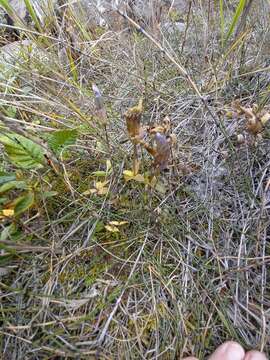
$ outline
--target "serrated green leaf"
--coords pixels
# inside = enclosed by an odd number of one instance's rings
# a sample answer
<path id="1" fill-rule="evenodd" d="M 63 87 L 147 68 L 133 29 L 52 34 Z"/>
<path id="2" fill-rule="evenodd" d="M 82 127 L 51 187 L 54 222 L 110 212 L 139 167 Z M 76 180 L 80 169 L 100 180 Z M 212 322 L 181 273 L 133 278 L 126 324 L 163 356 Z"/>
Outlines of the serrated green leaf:
<path id="1" fill-rule="evenodd" d="M 14 189 L 27 189 L 27 184 L 23 181 L 10 181 L 0 186 L 0 194 L 1 194 L 7 191 Z"/>
<path id="2" fill-rule="evenodd" d="M 44 163 L 44 151 L 42 147 L 31 140 L 21 135 L 13 133 L 4 134 L 0 135 L 0 141 L 5 147 L 7 154 L 12 162 L 17 166 L 26 169 L 36 169 L 42 167 Z"/>
<path id="3" fill-rule="evenodd" d="M 34 205 L 34 202 L 35 198 L 33 193 L 31 192 L 27 193 L 27 194 L 16 199 L 13 204 L 14 206 L 15 215 L 18 215 L 24 212 Z"/>
<path id="4" fill-rule="evenodd" d="M 71 145 L 75 143 L 78 135 L 77 130 L 72 130 L 66 129 L 68 130 L 62 130 L 56 131 L 52 134 L 49 135 L 48 140 L 48 144 L 52 150 L 56 153 L 58 153 L 65 147 L 69 145 Z"/>

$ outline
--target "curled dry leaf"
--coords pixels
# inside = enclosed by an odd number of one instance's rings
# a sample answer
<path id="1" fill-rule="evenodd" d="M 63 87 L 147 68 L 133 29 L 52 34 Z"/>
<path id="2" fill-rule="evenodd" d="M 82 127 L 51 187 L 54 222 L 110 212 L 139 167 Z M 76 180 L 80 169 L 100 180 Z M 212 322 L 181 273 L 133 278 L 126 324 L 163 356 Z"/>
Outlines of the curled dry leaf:
<path id="1" fill-rule="evenodd" d="M 170 155 L 170 146 L 168 141 L 165 135 L 158 133 L 155 135 L 156 147 L 156 152 L 154 156 L 154 167 L 160 171 L 165 170 L 163 169 L 167 168 Z"/>
<path id="2" fill-rule="evenodd" d="M 250 107 L 245 107 L 241 105 L 239 101 L 234 101 L 234 106 L 237 110 L 240 115 L 242 114 L 245 115 L 247 121 L 246 126 L 247 131 L 256 136 L 257 135 L 262 131 L 265 125 L 270 119 L 270 114 L 266 112 L 258 112 L 258 107 L 255 103 L 252 108 Z"/>
<path id="3" fill-rule="evenodd" d="M 165 128 L 162 126 L 156 126 L 154 127 L 149 129 L 149 133 L 152 134 L 161 133 L 165 133 Z"/>
<path id="4" fill-rule="evenodd" d="M 263 125 L 260 119 L 256 117 L 251 117 L 253 118 L 248 119 L 247 126 L 246 124 L 247 129 L 251 134 L 256 135 L 260 133 L 263 129 Z"/>
<path id="5" fill-rule="evenodd" d="M 169 130 L 170 132 L 171 125 L 171 121 L 169 117 L 167 116 L 163 119 L 162 125 L 156 125 L 148 129 L 149 134 L 154 134 L 159 133 L 164 134 L 168 134 Z"/>
<path id="6" fill-rule="evenodd" d="M 124 116 L 125 116 L 127 126 L 128 134 L 132 142 L 136 144 L 140 142 L 140 139 L 142 139 L 144 135 L 144 131 L 140 124 L 143 108 L 143 101 L 144 100 L 140 99 L 138 105 L 128 109 Z"/>
<path id="7" fill-rule="evenodd" d="M 154 158 L 156 154 L 156 149 L 152 148 L 150 145 L 145 142 L 141 141 L 140 144 L 148 151 L 146 152 L 150 153 Z"/>
<path id="8" fill-rule="evenodd" d="M 95 97 L 95 114 L 98 119 L 102 125 L 106 125 L 108 121 L 106 109 L 104 104 L 104 100 L 100 91 L 96 84 L 93 83 L 92 85 L 92 89 L 94 93 Z"/>

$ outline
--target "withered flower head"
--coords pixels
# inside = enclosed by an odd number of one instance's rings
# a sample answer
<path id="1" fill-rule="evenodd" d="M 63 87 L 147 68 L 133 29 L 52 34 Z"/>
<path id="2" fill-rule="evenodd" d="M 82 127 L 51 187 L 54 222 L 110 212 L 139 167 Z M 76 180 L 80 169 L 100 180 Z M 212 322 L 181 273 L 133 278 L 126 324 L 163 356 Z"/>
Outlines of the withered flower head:
<path id="1" fill-rule="evenodd" d="M 156 153 L 154 157 L 155 158 L 154 163 L 154 167 L 160 171 L 161 171 L 167 168 L 170 155 L 170 146 L 168 141 L 165 135 L 158 133 L 157 132 L 155 136 L 156 146 Z"/>
<path id="2" fill-rule="evenodd" d="M 143 136 L 143 129 L 142 129 L 140 124 L 143 108 L 143 101 L 144 100 L 140 99 L 138 105 L 128 109 L 124 116 L 125 116 L 127 127 L 128 132 L 130 139 L 134 142 L 139 142 L 139 141 Z"/>

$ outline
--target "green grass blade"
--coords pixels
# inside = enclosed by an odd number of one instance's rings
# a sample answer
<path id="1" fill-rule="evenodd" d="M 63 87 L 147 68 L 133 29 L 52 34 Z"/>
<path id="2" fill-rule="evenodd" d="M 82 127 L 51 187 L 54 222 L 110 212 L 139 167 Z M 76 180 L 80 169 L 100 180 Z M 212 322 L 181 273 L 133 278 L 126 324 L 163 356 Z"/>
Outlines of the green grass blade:
<path id="1" fill-rule="evenodd" d="M 220 0 L 220 25 L 221 35 L 221 39 L 222 49 L 224 46 L 224 33 L 225 35 L 224 25 L 225 21 L 224 20 L 224 13 L 223 4 L 223 0 Z"/>
<path id="2" fill-rule="evenodd" d="M 226 37 L 225 41 L 227 42 L 233 33 L 240 17 L 242 13 L 246 3 L 246 0 L 240 0 L 239 2 L 233 18 L 232 22 L 228 31 Z"/>
<path id="3" fill-rule="evenodd" d="M 12 7 L 10 5 L 8 0 L 0 0 L 0 6 L 10 15 L 14 13 L 12 12 L 14 12 Z"/>
<path id="4" fill-rule="evenodd" d="M 32 5 L 30 1 L 31 0 L 24 0 L 24 2 L 32 20 L 34 21 L 35 25 L 39 32 L 42 32 L 42 29 L 38 18 L 36 14 L 35 10 Z"/>

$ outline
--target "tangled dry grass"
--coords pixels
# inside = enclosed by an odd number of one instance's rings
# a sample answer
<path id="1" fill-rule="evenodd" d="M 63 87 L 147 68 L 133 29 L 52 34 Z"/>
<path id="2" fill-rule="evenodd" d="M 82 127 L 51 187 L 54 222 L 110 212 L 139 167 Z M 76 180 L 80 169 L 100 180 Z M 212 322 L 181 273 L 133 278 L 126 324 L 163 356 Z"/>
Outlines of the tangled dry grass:
<path id="1" fill-rule="evenodd" d="M 248 15 L 226 43 L 221 46 L 220 10 L 217 2 L 191 1 L 189 6 L 164 12 L 160 25 L 144 22 L 140 24 L 155 41 L 150 40 L 125 20 L 119 29 L 86 25 L 66 6 L 61 16 L 53 11 L 48 13 L 46 30 L 43 35 L 31 25 L 20 32 L 24 43 L 18 50 L 6 48 L 5 78 L 1 79 L 1 109 L 15 109 L 16 116 L 7 116 L 1 126 L 44 139 L 43 134 L 60 129 L 78 129 L 79 136 L 76 144 L 69 147 L 69 156 L 59 156 L 65 182 L 49 170 L 43 172 L 29 171 L 27 176 L 35 181 L 41 194 L 48 190 L 58 192 L 54 197 L 42 197 L 18 222 L 18 237 L 6 236 L 6 220 L 2 222 L 0 267 L 1 350 L 3 359 L 179 359 L 191 353 L 203 359 L 219 344 L 228 339 L 238 340 L 246 349 L 256 348 L 270 354 L 269 223 L 270 185 L 269 124 L 258 137 L 247 132 L 244 117 L 234 110 L 233 101 L 240 100 L 244 107 L 256 104 L 267 111 L 269 107 L 269 5 L 267 1 L 257 0 Z M 132 148 L 128 141 L 124 114 L 127 108 L 136 104 L 142 96 L 144 100 L 143 124 L 150 127 L 160 123 L 168 116 L 172 133 L 176 138 L 168 171 L 159 175 L 159 188 L 150 188 L 140 183 L 123 181 L 123 170 L 131 168 Z M 106 131 L 94 119 L 93 81 L 102 91 L 107 109 L 109 146 L 106 146 Z M 106 184 L 108 191 L 102 196 L 89 193 L 95 179 L 94 171 L 105 171 L 108 161 L 113 165 Z M 127 221 L 118 233 L 110 232 L 103 226 L 112 221 Z M 231 23 L 235 2 L 230 0 L 230 7 L 224 9 L 225 29 Z M 200 92 L 200 98 L 176 64 L 183 67 Z M 150 156 L 143 154 L 143 172 L 151 167 Z M 13 168 L 2 151 L 3 169 Z M 179 30 L 179 17 L 185 26 Z"/>

